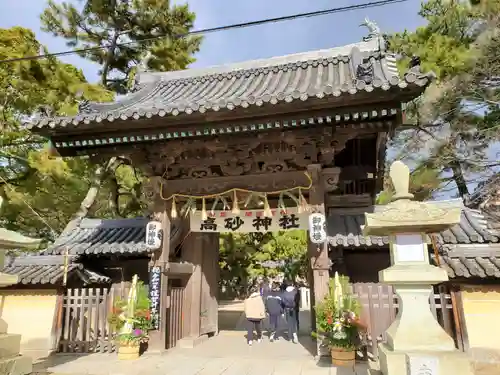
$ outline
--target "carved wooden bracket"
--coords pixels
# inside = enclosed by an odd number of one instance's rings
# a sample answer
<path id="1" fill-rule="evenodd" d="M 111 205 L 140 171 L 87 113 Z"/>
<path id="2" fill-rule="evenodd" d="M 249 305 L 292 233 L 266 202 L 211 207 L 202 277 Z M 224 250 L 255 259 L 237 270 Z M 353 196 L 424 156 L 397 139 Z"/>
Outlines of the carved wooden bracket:
<path id="1" fill-rule="evenodd" d="M 314 262 L 312 264 L 312 269 L 315 270 L 323 271 L 328 270 L 330 269 L 333 263 L 330 258 L 321 256 L 317 258 L 316 258 Z"/>
<path id="2" fill-rule="evenodd" d="M 342 169 L 340 168 L 327 168 L 322 170 L 322 176 L 324 187 L 325 192 L 331 192 L 337 189 L 339 179 Z"/>

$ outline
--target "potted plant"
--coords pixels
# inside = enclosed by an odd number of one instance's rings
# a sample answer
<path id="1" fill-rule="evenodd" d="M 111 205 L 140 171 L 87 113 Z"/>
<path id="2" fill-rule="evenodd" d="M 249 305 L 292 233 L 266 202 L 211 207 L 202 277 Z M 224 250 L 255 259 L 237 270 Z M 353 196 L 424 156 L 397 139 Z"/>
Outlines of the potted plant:
<path id="1" fill-rule="evenodd" d="M 115 336 L 115 342 L 117 346 L 119 359 L 135 359 L 146 350 L 149 339 L 149 332 L 152 328 L 150 309 L 150 302 L 147 289 L 143 283 L 137 281 L 132 283 L 131 291 L 127 300 L 117 299 L 114 304 L 112 312 L 108 320 L 114 331 L 118 333 Z"/>
<path id="2" fill-rule="evenodd" d="M 120 333 L 116 336 L 115 341 L 118 347 L 118 358 L 124 360 L 133 359 L 138 359 L 141 353 L 141 344 L 148 342 L 148 337 L 146 333 L 140 329 L 134 329 L 130 332 L 124 333 Z"/>
<path id="3" fill-rule="evenodd" d="M 334 279 L 329 282 L 329 292 L 323 301 L 319 303 L 315 306 L 317 322 L 317 331 L 314 335 L 323 340 L 330 350 L 333 365 L 354 367 L 356 350 L 360 342 L 359 337 L 360 331 L 365 329 L 364 325 L 360 322 L 359 318 L 360 306 L 357 300 L 349 291 L 349 282 L 347 277 L 340 277 L 337 272 Z"/>

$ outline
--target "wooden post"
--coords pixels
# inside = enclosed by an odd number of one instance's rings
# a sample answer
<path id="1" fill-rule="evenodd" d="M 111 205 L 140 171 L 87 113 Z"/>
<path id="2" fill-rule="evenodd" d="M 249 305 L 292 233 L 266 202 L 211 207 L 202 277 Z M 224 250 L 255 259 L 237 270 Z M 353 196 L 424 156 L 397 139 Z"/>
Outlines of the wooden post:
<path id="1" fill-rule="evenodd" d="M 201 323 L 200 334 L 214 334 L 218 333 L 218 286 L 219 264 L 219 233 L 211 233 L 209 234 L 203 234 L 208 238 L 206 244 L 203 250 L 202 279 L 201 294 Z"/>
<path id="2" fill-rule="evenodd" d="M 312 305 L 311 316 L 311 325 L 314 331 L 316 327 L 316 318 L 314 310 L 314 305 L 323 300 L 328 292 L 329 280 L 329 268 L 328 247 L 327 243 L 321 244 L 315 244 L 309 241 L 308 244 L 308 253 L 309 255 L 312 275 L 311 296 Z M 321 165 L 316 164 L 307 166 L 308 172 L 312 179 L 312 187 L 309 192 L 309 204 L 314 207 L 318 211 L 326 214 L 325 209 L 325 197 L 324 184 L 321 172 Z M 318 355 L 321 354 L 319 350 L 319 342 L 318 345 Z"/>
<path id="3" fill-rule="evenodd" d="M 154 351 L 163 351 L 167 349 L 167 340 L 168 320 L 167 322 L 169 304 L 168 285 L 168 277 L 167 273 L 170 249 L 170 241 L 171 223 L 168 212 L 169 203 L 158 199 L 155 202 L 154 216 L 162 222 L 163 238 L 162 248 L 154 254 L 149 266 L 157 266 L 161 267 L 160 298 L 159 324 L 160 328 L 159 331 L 153 332 L 152 331 L 149 343 L 149 350 Z"/>
<path id="4" fill-rule="evenodd" d="M 180 346 L 191 347 L 197 344 L 200 334 L 201 295 L 203 251 L 207 237 L 202 233 L 191 233 L 186 239 L 183 245 L 182 256 L 182 260 L 192 263 L 194 265 L 194 269 L 187 282 L 185 290 L 183 311 L 184 311 L 183 331 L 184 339 L 179 342 Z M 189 224 L 185 227 L 189 228 Z"/>

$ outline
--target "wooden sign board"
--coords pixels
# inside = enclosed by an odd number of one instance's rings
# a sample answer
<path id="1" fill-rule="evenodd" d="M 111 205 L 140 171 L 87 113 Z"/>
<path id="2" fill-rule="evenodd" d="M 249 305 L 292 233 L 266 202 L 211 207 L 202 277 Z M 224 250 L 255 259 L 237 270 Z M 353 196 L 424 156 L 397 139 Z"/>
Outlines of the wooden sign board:
<path id="1" fill-rule="evenodd" d="M 298 213 L 298 208 L 287 208 L 286 210 L 280 209 L 272 209 L 272 217 L 266 217 L 263 210 L 242 210 L 238 215 L 234 214 L 230 211 L 216 211 L 212 212 L 208 211 L 206 220 L 202 220 L 202 216 L 200 210 L 190 214 L 190 228 L 192 232 L 217 233 L 215 232 L 246 233 L 261 232 L 259 233 L 291 230 L 295 229 L 308 230 L 308 213 Z"/>

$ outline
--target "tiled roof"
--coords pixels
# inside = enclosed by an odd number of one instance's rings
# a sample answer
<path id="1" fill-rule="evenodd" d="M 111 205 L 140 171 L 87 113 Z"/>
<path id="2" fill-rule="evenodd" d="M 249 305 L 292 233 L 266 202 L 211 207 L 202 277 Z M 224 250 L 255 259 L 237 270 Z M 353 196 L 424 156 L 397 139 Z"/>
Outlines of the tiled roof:
<path id="1" fill-rule="evenodd" d="M 19 284 L 47 284 L 54 285 L 62 282 L 64 275 L 64 256 L 49 256 L 28 255 L 23 256 L 7 258 L 2 272 L 13 275 L 19 276 Z M 110 282 L 110 278 L 91 270 L 86 269 L 82 264 L 74 262 L 74 258 L 68 259 L 68 276 L 76 275 L 87 284 L 96 283 L 105 283 Z"/>
<path id="2" fill-rule="evenodd" d="M 159 116 L 199 113 L 248 107 L 296 101 L 305 101 L 311 98 L 339 97 L 345 95 L 354 95 L 361 92 L 380 92 L 392 89 L 404 89 L 410 95 L 408 88 L 415 87 L 418 95 L 427 85 L 433 76 L 421 74 L 417 67 L 412 68 L 401 78 L 398 74 L 395 55 L 380 51 L 379 39 L 354 44 L 342 47 L 239 63 L 209 68 L 157 73 L 140 73 L 139 78 L 138 90 L 112 103 L 86 103 L 80 110 L 80 114 L 74 117 L 39 118 L 26 125 L 30 128 L 39 128 L 76 127 L 80 124 L 107 121 L 147 118 Z"/>
<path id="3" fill-rule="evenodd" d="M 500 231 L 494 228 L 487 221 L 480 211 L 466 208 L 463 208 L 460 223 L 447 230 L 436 234 L 436 239 L 439 243 L 448 244 L 491 243 L 495 243 L 500 241 Z M 327 229 L 329 236 L 329 243 L 333 246 L 356 247 L 387 246 L 389 242 L 389 238 L 385 236 L 363 236 L 361 226 L 365 224 L 365 217 L 363 212 L 353 214 L 330 214 L 327 221 Z M 373 212 L 373 207 L 366 209 L 366 212 Z"/>
<path id="4" fill-rule="evenodd" d="M 447 272 L 450 278 L 465 278 L 469 279 L 474 278 L 479 278 L 483 279 L 488 278 L 500 278 L 500 250 L 476 249 L 471 249 L 468 251 L 462 251 L 459 249 L 438 255 L 439 259 L 439 263 L 437 262 L 434 254 L 431 254 L 433 264 L 443 267 Z"/>
<path id="5" fill-rule="evenodd" d="M 138 254 L 152 251 L 145 245 L 146 225 L 150 219 L 144 218 L 124 219 L 112 220 L 90 219 L 85 218 L 79 223 L 77 227 L 65 235 L 59 237 L 55 243 L 42 252 L 42 254 L 64 254 L 67 250 L 71 255 L 94 254 Z M 180 233 L 180 228 L 176 225 L 172 225 L 171 234 L 171 241 L 176 240 Z"/>

